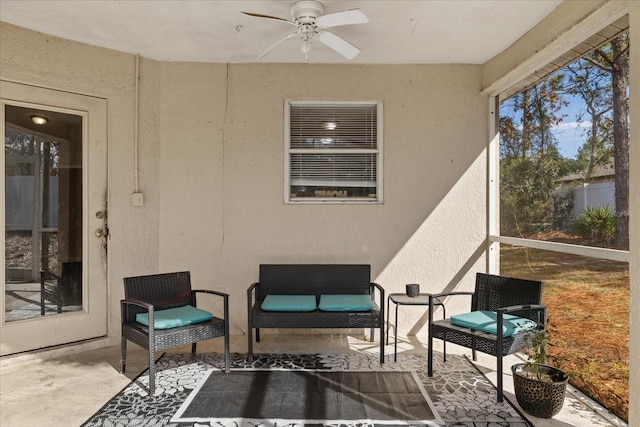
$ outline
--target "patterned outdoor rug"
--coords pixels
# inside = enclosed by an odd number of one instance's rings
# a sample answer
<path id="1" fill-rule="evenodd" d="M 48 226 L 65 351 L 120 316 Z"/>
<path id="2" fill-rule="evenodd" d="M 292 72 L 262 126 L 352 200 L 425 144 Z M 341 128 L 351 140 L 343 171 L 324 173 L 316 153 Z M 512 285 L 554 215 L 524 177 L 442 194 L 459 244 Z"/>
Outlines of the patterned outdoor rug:
<path id="1" fill-rule="evenodd" d="M 289 427 L 330 425 L 357 426 L 419 425 L 432 426 L 533 426 L 507 402 L 497 404 L 495 387 L 463 356 L 449 355 L 445 366 L 441 357 L 434 358 L 434 376 L 429 378 L 426 373 L 426 357 L 417 355 L 398 355 L 398 361 L 380 364 L 375 355 L 353 354 L 324 355 L 320 354 L 256 354 L 253 363 L 248 363 L 243 354 L 232 354 L 231 363 L 232 372 L 226 376 L 221 370 L 224 366 L 222 354 L 199 354 L 194 362 L 190 354 L 167 354 L 157 362 L 156 397 L 149 397 L 147 393 L 148 376 L 145 372 L 114 397 L 82 426 L 144 426 Z"/>

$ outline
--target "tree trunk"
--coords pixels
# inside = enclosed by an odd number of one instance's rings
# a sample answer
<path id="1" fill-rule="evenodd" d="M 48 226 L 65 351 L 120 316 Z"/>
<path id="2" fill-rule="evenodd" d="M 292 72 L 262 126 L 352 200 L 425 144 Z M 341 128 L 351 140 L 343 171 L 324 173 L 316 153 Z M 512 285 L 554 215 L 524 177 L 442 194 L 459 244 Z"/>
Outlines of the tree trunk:
<path id="1" fill-rule="evenodd" d="M 529 110 L 530 106 L 530 93 L 531 89 L 528 89 L 522 92 L 522 98 L 521 107 L 523 112 L 522 121 L 522 147 L 521 156 L 523 159 L 527 159 L 529 155 L 529 151 L 531 139 L 530 131 L 531 131 L 529 122 L 530 120 Z"/>
<path id="2" fill-rule="evenodd" d="M 616 227 L 615 246 L 621 248 L 628 248 L 629 242 L 629 147 L 627 91 L 628 83 L 628 37 L 623 35 L 611 41 L 613 57 L 612 75 L 613 97 L 613 128 L 614 150 L 615 180 Z"/>

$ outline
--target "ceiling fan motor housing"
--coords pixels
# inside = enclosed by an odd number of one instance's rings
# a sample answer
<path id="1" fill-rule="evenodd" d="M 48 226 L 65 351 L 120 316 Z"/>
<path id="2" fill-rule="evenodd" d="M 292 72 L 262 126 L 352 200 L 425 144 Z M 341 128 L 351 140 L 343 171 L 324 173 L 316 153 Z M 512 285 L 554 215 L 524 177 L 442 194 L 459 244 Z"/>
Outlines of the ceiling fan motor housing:
<path id="1" fill-rule="evenodd" d="M 323 15 L 324 11 L 324 8 L 322 4 L 313 0 L 302 0 L 291 5 L 290 10 L 292 20 L 298 24 L 313 24 L 318 17 Z"/>

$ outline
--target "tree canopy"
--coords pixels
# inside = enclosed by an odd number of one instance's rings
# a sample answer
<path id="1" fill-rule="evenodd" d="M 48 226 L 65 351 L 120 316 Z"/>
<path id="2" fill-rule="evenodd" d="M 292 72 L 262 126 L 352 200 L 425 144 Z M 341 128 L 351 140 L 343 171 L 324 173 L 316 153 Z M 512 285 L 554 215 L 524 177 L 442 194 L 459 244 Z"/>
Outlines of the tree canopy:
<path id="1" fill-rule="evenodd" d="M 628 121 L 628 59 L 629 41 L 628 34 L 623 34 L 501 103 L 499 124 L 500 132 L 501 226 L 503 234 L 525 237 L 531 233 L 569 226 L 567 221 L 558 219 L 558 215 L 566 215 L 572 202 L 559 188 L 560 179 L 571 173 L 578 176 L 580 183 L 591 183 L 596 168 L 610 165 L 615 168 L 615 246 L 623 248 L 628 244 L 628 161 L 629 142 Z M 583 142 L 575 157 L 569 158 L 560 154 L 554 129 L 566 119 L 587 125 L 583 133 Z M 580 100 L 583 106 L 572 118 L 566 112 L 571 98 Z"/>

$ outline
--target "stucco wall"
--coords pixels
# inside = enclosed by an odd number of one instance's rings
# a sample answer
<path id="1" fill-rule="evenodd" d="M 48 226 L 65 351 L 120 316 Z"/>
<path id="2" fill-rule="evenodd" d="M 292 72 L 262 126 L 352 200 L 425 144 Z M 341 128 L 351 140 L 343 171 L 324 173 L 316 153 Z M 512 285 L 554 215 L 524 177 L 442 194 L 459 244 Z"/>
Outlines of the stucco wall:
<path id="1" fill-rule="evenodd" d="M 197 282 L 230 292 L 233 329 L 246 332 L 246 288 L 257 279 L 259 263 L 372 263 L 374 278 L 389 292 L 404 292 L 404 283 L 419 282 L 427 292 L 441 289 L 459 274 L 462 264 L 474 271 L 474 262 L 480 258 L 485 224 L 484 149 L 486 142 L 486 102 L 479 94 L 479 68 L 472 66 L 372 66 L 160 64 L 162 70 L 159 160 L 160 214 L 160 270 L 189 268 Z M 284 138 L 283 99 L 328 100 L 384 100 L 384 205 L 285 205 L 283 191 Z M 412 327 L 422 312 L 406 313 L 402 330 L 420 331 Z"/>
<path id="2" fill-rule="evenodd" d="M 417 281 L 425 292 L 456 286 L 460 278 L 469 287 L 474 272 L 483 268 L 487 121 L 486 99 L 480 95 L 480 66 L 448 65 L 364 66 L 166 63 L 140 58 L 138 155 L 139 191 L 144 194 L 144 207 L 132 207 L 130 197 L 134 190 L 135 56 L 58 39 L 2 23 L 1 78 L 102 97 L 108 100 L 109 248 L 109 334 L 117 338 L 123 276 L 184 269 L 191 270 L 195 286 L 230 292 L 233 333 L 246 332 L 246 288 L 257 279 L 258 263 L 285 262 L 309 262 L 371 263 L 375 280 L 389 292 L 404 292 L 404 284 Z M 381 205 L 284 205 L 283 200 L 283 99 L 380 100 L 384 101 L 384 180 L 385 202 Z M 422 310 L 403 310 L 399 332 L 424 333 Z"/>

